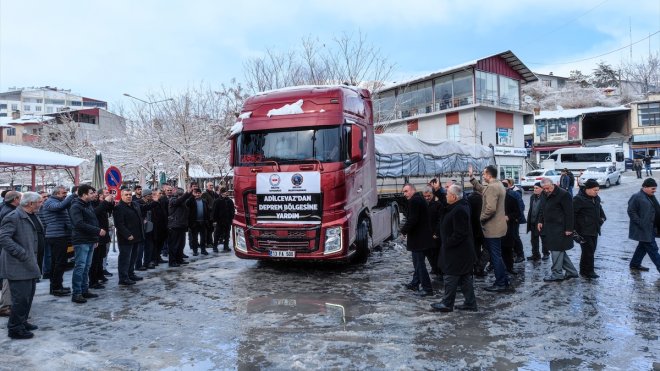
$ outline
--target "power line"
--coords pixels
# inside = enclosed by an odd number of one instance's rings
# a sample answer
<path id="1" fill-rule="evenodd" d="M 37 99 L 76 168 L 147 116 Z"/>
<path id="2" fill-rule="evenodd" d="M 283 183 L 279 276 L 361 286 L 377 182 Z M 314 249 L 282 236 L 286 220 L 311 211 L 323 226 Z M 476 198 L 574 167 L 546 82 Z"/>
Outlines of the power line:
<path id="1" fill-rule="evenodd" d="M 622 50 L 632 46 L 650 38 L 656 34 L 660 33 L 660 30 L 659 30 L 641 39 L 619 48 L 606 53 L 591 57 L 578 60 L 563 62 L 544 63 L 540 62 L 527 62 L 527 64 L 540 65 L 555 65 L 570 64 L 582 62 L 590 60 L 599 58 Z"/>

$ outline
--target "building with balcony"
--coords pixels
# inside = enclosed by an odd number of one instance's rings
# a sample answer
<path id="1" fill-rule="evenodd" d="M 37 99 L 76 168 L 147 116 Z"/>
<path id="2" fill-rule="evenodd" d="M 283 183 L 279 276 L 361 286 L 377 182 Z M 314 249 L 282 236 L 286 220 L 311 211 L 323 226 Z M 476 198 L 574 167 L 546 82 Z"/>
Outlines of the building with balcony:
<path id="1" fill-rule="evenodd" d="M 92 108 L 101 108 L 107 110 L 108 106 L 107 102 L 74 94 L 69 90 L 64 90 L 53 87 L 47 86 L 45 87 L 17 88 L 12 88 L 7 92 L 0 93 L 0 117 L 11 117 L 12 112 L 18 111 L 23 115 L 33 115 L 37 116 L 54 113 L 69 109 Z"/>
<path id="2" fill-rule="evenodd" d="M 488 145 L 492 147 L 501 177 L 518 179 L 525 169 L 527 152 L 524 142 L 524 123 L 533 123 L 533 113 L 522 110 L 520 104 L 521 84 L 537 81 L 537 77 L 509 50 L 457 66 L 443 69 L 422 77 L 384 87 L 374 94 L 374 109 L 376 132 L 408 133 L 424 140 L 450 140 L 470 144 Z"/>
<path id="3" fill-rule="evenodd" d="M 631 158 L 641 158 L 648 154 L 653 157 L 660 156 L 660 93 L 655 93 L 648 96 L 646 100 L 634 102 L 630 103 L 631 115 L 630 119 L 632 136 L 631 141 Z"/>

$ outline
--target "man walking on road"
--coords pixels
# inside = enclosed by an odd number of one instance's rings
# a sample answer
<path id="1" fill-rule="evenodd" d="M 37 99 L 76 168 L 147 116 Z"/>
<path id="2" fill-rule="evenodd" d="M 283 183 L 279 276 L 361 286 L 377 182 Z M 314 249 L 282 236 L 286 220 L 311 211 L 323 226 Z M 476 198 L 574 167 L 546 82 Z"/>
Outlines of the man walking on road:
<path id="1" fill-rule="evenodd" d="M 630 269 L 637 271 L 648 271 L 650 269 L 641 265 L 643 258 L 647 254 L 660 273 L 660 255 L 655 238 L 660 222 L 660 205 L 654 194 L 657 188 L 657 182 L 652 178 L 647 178 L 642 185 L 642 189 L 631 197 L 628 202 L 628 207 L 627 211 L 630 219 L 629 232 L 629 238 L 638 241 L 638 245 L 630 262 Z"/>
<path id="2" fill-rule="evenodd" d="M 581 248 L 582 252 L 580 260 L 580 275 L 587 278 L 598 278 L 594 268 L 594 255 L 596 250 L 598 237 L 601 231 L 601 225 L 605 222 L 606 218 L 605 214 L 601 206 L 601 201 L 598 195 L 599 189 L 599 185 L 597 181 L 593 179 L 588 179 L 584 184 L 584 189 L 581 189 L 578 194 L 573 200 L 575 231 L 585 240 L 581 244 Z"/>
<path id="3" fill-rule="evenodd" d="M 473 177 L 473 170 L 471 166 L 468 169 L 468 175 L 475 190 L 482 194 L 482 206 L 480 218 L 484 235 L 484 243 L 487 248 L 490 255 L 491 262 L 494 268 L 496 280 L 493 285 L 485 288 L 486 291 L 499 292 L 508 292 L 510 283 L 502 256 L 502 250 L 501 239 L 507 234 L 507 224 L 505 212 L 505 202 L 506 192 L 502 184 L 497 178 L 497 168 L 489 164 L 483 171 L 482 175 L 486 184 L 483 185 Z"/>
<path id="4" fill-rule="evenodd" d="M 578 277 L 578 273 L 566 252 L 573 247 L 573 240 L 572 236 L 574 228 L 573 204 L 569 193 L 555 185 L 550 178 L 542 178 L 541 183 L 545 193 L 545 198 L 542 199 L 541 208 L 539 214 L 537 227 L 540 233 L 544 246 L 547 246 L 551 253 L 553 263 L 550 276 L 543 279 L 547 282 L 560 281 L 566 279 Z M 566 270 L 566 274 L 562 273 Z"/>
<path id="5" fill-rule="evenodd" d="M 40 271 L 37 259 L 39 245 L 45 245 L 44 229 L 42 223 L 36 215 L 42 203 L 41 195 L 34 192 L 25 192 L 20 202 L 20 206 L 5 217 L 0 228 L 0 277 L 9 281 L 12 303 L 11 313 L 7 324 L 9 337 L 13 339 L 29 339 L 35 335 L 31 332 L 39 328 L 29 323 L 28 320 L 34 295 L 36 290 L 36 282 L 40 275 Z"/>
<path id="6" fill-rule="evenodd" d="M 432 233 L 427 208 L 426 202 L 422 196 L 417 192 L 413 184 L 406 184 L 403 188 L 403 195 L 408 201 L 408 205 L 405 224 L 401 227 L 401 233 L 407 237 L 407 250 L 412 251 L 412 258 L 414 269 L 414 273 L 412 281 L 405 286 L 416 292 L 421 283 L 422 289 L 417 295 L 424 297 L 433 295 L 433 290 L 428 272 L 426 268 L 425 258 L 430 252 L 433 246 Z"/>
<path id="7" fill-rule="evenodd" d="M 651 160 L 652 160 L 651 156 L 647 155 L 643 158 L 644 167 L 645 165 L 646 177 L 653 176 L 651 166 Z"/>

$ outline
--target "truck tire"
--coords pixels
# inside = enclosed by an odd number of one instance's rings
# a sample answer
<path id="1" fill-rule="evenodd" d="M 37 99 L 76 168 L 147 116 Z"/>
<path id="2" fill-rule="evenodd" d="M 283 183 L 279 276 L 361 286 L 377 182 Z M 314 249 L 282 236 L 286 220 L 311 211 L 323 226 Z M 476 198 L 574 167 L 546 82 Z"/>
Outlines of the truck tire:
<path id="1" fill-rule="evenodd" d="M 398 208 L 396 204 L 392 204 L 391 207 L 391 235 L 385 240 L 387 241 L 391 241 L 397 239 L 399 235 L 400 221 L 399 216 L 399 212 Z"/>
<path id="2" fill-rule="evenodd" d="M 354 263 L 360 264 L 364 264 L 367 260 L 370 253 L 369 242 L 369 223 L 367 218 L 361 220 L 358 224 L 356 238 L 355 243 L 356 251 L 354 259 Z"/>

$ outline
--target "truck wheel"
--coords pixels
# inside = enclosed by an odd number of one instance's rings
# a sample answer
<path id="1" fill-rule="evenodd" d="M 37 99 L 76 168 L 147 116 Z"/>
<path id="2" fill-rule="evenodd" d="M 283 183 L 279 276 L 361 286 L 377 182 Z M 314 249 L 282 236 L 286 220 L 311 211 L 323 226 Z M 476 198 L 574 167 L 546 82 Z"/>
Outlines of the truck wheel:
<path id="1" fill-rule="evenodd" d="M 385 241 L 389 241 L 397 239 L 399 235 L 399 230 L 400 222 L 398 208 L 395 204 L 390 207 L 392 208 L 391 217 L 391 235 Z"/>
<path id="2" fill-rule="evenodd" d="M 610 188 L 611 184 L 609 180 L 610 179 L 607 179 L 605 184 L 605 188 Z"/>
<path id="3" fill-rule="evenodd" d="M 355 242 L 356 248 L 356 252 L 354 262 L 358 264 L 364 264 L 367 260 L 370 252 L 369 245 L 369 224 L 367 219 L 362 219 L 359 223 L 357 229 L 357 234 Z"/>

